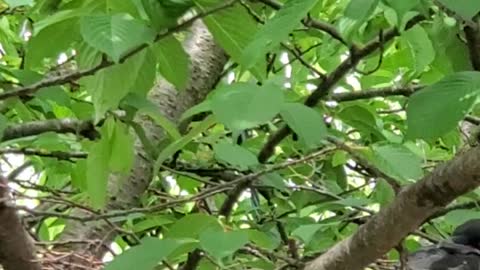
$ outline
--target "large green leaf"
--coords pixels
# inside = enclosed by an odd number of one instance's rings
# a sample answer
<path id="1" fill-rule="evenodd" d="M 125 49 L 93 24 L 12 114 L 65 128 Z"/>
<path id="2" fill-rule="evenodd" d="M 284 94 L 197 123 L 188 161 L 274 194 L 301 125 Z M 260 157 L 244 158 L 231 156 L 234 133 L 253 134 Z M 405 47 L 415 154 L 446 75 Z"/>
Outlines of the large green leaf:
<path id="1" fill-rule="evenodd" d="M 378 179 L 376 183 L 374 192 L 373 193 L 373 199 L 378 202 L 381 206 L 385 206 L 389 204 L 395 197 L 395 192 L 390 184 L 389 184 L 383 179 Z"/>
<path id="2" fill-rule="evenodd" d="M 383 0 L 383 2 L 394 9 L 397 15 L 397 26 L 400 26 L 403 18 L 405 14 L 420 4 L 420 0 L 404 0 L 400 1 L 394 0 Z"/>
<path id="3" fill-rule="evenodd" d="M 409 101 L 407 109 L 407 125 L 408 127 L 407 138 L 412 139 L 418 138 L 427 139 L 431 139 L 439 137 L 455 128 L 457 124 L 468 112 L 477 98 L 480 87 L 480 72 L 467 71 L 450 75 L 438 82 L 412 95 Z"/>
<path id="4" fill-rule="evenodd" d="M 445 216 L 445 221 L 451 225 L 451 226 L 456 227 L 471 219 L 478 219 L 480 218 L 480 214 L 478 210 L 479 209 L 459 209 L 448 212 Z"/>
<path id="5" fill-rule="evenodd" d="M 164 78 L 177 87 L 178 90 L 183 90 L 187 85 L 189 74 L 189 57 L 185 52 L 180 42 L 173 36 L 169 36 L 154 44 L 153 46 L 156 56 L 159 67 L 160 72 Z"/>
<path id="6" fill-rule="evenodd" d="M 469 20 L 474 16 L 480 11 L 480 1 L 474 0 L 464 0 L 460 1 L 452 0 L 437 0 L 444 5 L 450 10 L 460 15 L 465 19 Z"/>
<path id="7" fill-rule="evenodd" d="M 348 5 L 345 10 L 344 15 L 349 18 L 352 19 L 359 21 L 363 21 L 362 22 L 368 18 L 374 10 L 378 4 L 378 0 L 350 0 L 349 4 Z"/>
<path id="8" fill-rule="evenodd" d="M 191 214 L 186 216 L 179 220 L 169 228 L 169 230 L 165 232 L 165 236 L 169 238 L 190 238 L 197 239 L 200 235 L 200 234 L 208 229 L 211 230 L 222 231 L 223 229 L 217 219 L 211 216 L 203 214 Z"/>
<path id="9" fill-rule="evenodd" d="M 44 28 L 29 40 L 27 48 L 26 59 L 25 59 L 27 67 L 34 68 L 44 63 L 41 61 L 45 58 L 56 58 L 62 52 L 69 48 L 72 43 L 80 39 L 80 34 L 78 26 L 78 18 L 71 18 L 48 26 Z M 53 38 L 56 42 L 52 43 Z"/>
<path id="10" fill-rule="evenodd" d="M 303 241 L 303 243 L 308 244 L 312 239 L 317 232 L 323 228 L 325 228 L 325 224 L 307 224 L 309 225 L 304 225 L 300 226 L 297 228 L 292 232 L 292 236 L 294 236 Z"/>
<path id="11" fill-rule="evenodd" d="M 217 42 L 232 58 L 235 62 L 239 62 L 241 60 L 243 51 L 252 40 L 258 28 L 252 16 L 242 6 L 237 5 L 220 11 L 203 19 L 205 23 Z M 204 12 L 224 2 L 221 0 L 195 0 L 195 3 L 200 10 Z M 262 61 L 257 61 L 255 66 L 248 69 L 261 81 L 265 76 L 266 65 L 262 58 Z"/>
<path id="12" fill-rule="evenodd" d="M 22 6 L 28 5 L 29 6 L 33 6 L 34 2 L 33 0 L 4 0 L 8 5 L 10 9 L 13 9 L 17 7 Z"/>
<path id="13" fill-rule="evenodd" d="M 135 19 L 127 14 L 117 14 L 113 15 L 96 15 L 83 17 L 80 21 L 80 28 L 83 38 L 88 44 L 111 57 L 115 62 L 119 61 L 122 55 L 139 45 L 153 41 L 155 34 L 155 32 L 140 21 Z"/>
<path id="14" fill-rule="evenodd" d="M 283 106 L 281 113 L 282 117 L 288 125 L 294 132 L 298 134 L 300 139 L 307 148 L 312 148 L 316 147 L 320 145 L 327 134 L 327 130 L 322 115 L 316 111 L 302 104 L 296 103 L 288 103 Z"/>
<path id="15" fill-rule="evenodd" d="M 133 165 L 135 155 L 134 148 L 134 137 L 130 131 L 128 126 L 120 122 L 117 122 L 111 139 L 111 144 L 112 150 L 109 165 L 110 169 L 115 172 L 119 172 L 124 174 L 128 174 Z"/>
<path id="16" fill-rule="evenodd" d="M 110 117 L 101 129 L 101 139 L 91 146 L 87 159 L 86 186 L 91 205 L 95 208 L 100 208 L 104 207 L 107 200 L 107 185 L 109 173 L 109 165 L 112 148 L 111 142 L 111 138 L 114 128 L 114 122 Z"/>
<path id="17" fill-rule="evenodd" d="M 171 239 L 161 239 L 150 237 L 143 239 L 140 245 L 131 248 L 121 254 L 105 267 L 105 270 L 152 270 L 172 253 L 177 249 L 182 247 L 183 245 L 192 243 L 190 242 L 192 241 Z"/>
<path id="18" fill-rule="evenodd" d="M 217 160 L 221 161 L 225 163 L 230 164 L 242 170 L 246 170 L 255 166 L 259 164 L 256 156 L 251 152 L 244 148 L 240 146 L 225 142 L 221 142 L 214 145 L 214 150 Z"/>
<path id="19" fill-rule="evenodd" d="M 421 26 L 417 25 L 407 31 L 403 34 L 407 40 L 410 46 L 411 51 L 415 64 L 415 70 L 418 72 L 423 72 L 428 65 L 434 61 L 435 57 L 435 51 L 431 41 L 428 36 L 425 30 Z"/>
<path id="20" fill-rule="evenodd" d="M 344 107 L 338 114 L 338 116 L 342 121 L 361 132 L 362 134 L 367 136 L 374 135 L 378 138 L 383 138 L 383 135 L 379 132 L 377 124 L 377 120 L 373 110 L 371 110 L 366 106 L 362 104 L 353 104 Z"/>
<path id="21" fill-rule="evenodd" d="M 160 31 L 173 26 L 176 25 L 178 18 L 194 5 L 192 0 L 160 0 L 162 1 L 154 0 L 135 0 L 137 1 L 141 1 L 145 12 L 148 16 L 153 27 L 158 31 Z"/>
<path id="22" fill-rule="evenodd" d="M 412 152 L 406 147 L 402 145 L 397 145 L 389 144 L 387 145 L 375 145 L 372 147 L 374 152 L 375 161 L 375 165 L 379 167 L 383 171 L 387 174 L 394 177 L 405 181 L 408 180 L 414 180 L 418 179 L 423 176 L 422 166 L 422 162 L 421 158 L 416 155 Z"/>
<path id="23" fill-rule="evenodd" d="M 267 21 L 255 35 L 252 42 L 246 47 L 240 60 L 240 62 L 245 68 L 249 68 L 256 64 L 267 52 L 279 44 L 283 40 L 297 27 L 301 24 L 301 19 L 305 17 L 310 9 L 316 4 L 318 0 L 287 0 L 283 6 L 275 15 L 272 19 Z"/>
<path id="24" fill-rule="evenodd" d="M 105 113 L 109 110 L 117 107 L 122 99 L 130 92 L 135 92 L 143 95 L 153 86 L 155 73 L 154 68 L 154 62 L 151 61 L 152 54 L 149 50 L 145 50 L 129 58 L 123 64 L 118 64 L 98 72 L 94 76 L 85 78 L 82 80 L 85 84 L 92 97 L 95 108 L 95 120 L 97 121 L 102 118 Z"/>
<path id="25" fill-rule="evenodd" d="M 283 94 L 280 88 L 271 84 L 267 84 L 261 87 L 250 83 L 236 83 L 231 85 L 223 86 L 216 90 L 211 100 L 211 109 L 218 120 L 231 129 L 237 131 L 254 127 L 267 122 L 271 120 L 275 115 L 279 113 L 284 101 Z"/>
<path id="26" fill-rule="evenodd" d="M 280 237 L 277 236 L 273 233 L 269 233 L 257 230 L 251 229 L 247 231 L 248 233 L 251 241 L 260 247 L 265 249 L 272 250 L 276 248 L 280 243 L 281 242 Z"/>
<path id="27" fill-rule="evenodd" d="M 200 234 L 200 244 L 203 249 L 214 257 L 220 259 L 229 256 L 249 242 L 249 237 L 247 231 L 234 231 L 228 232 L 208 230 Z"/>

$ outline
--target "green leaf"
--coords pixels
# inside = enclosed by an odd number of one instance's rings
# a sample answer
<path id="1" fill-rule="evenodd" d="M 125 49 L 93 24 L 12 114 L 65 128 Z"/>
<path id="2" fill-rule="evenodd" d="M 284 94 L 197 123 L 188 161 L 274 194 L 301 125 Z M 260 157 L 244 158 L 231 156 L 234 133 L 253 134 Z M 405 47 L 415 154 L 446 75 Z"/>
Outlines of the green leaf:
<path id="1" fill-rule="evenodd" d="M 459 210 L 454 210 L 447 213 L 444 218 L 446 222 L 450 224 L 452 227 L 456 227 L 464 223 L 469 220 L 474 219 L 478 219 L 480 218 L 480 214 L 478 210 L 470 209 L 457 209 Z"/>
<path id="2" fill-rule="evenodd" d="M 230 232 L 216 231 L 209 230 L 200 234 L 200 244 L 203 249 L 214 257 L 220 259 L 229 256 L 249 242 L 248 232 L 244 231 L 234 231 Z"/>
<path id="3" fill-rule="evenodd" d="M 157 173 L 164 162 L 175 153 L 181 149 L 195 138 L 196 136 L 205 131 L 213 125 L 216 121 L 215 117 L 209 116 L 187 134 L 181 138 L 167 146 L 164 150 L 160 152 L 155 162 L 154 167 L 154 173 L 153 178 L 155 178 Z"/>
<path id="4" fill-rule="evenodd" d="M 288 103 L 284 105 L 280 114 L 285 121 L 292 130 L 297 133 L 302 143 L 308 148 L 313 148 L 320 145 L 327 134 L 327 129 L 324 123 L 322 115 L 316 111 L 302 104 L 296 103 Z"/>
<path id="5" fill-rule="evenodd" d="M 211 111 L 211 101 L 209 100 L 204 100 L 204 101 L 190 108 L 182 114 L 181 118 L 180 118 L 179 122 L 183 122 L 183 121 L 192 117 L 196 115 L 204 112 Z"/>
<path id="6" fill-rule="evenodd" d="M 72 19 L 67 19 L 54 24 L 49 25 L 45 27 L 31 38 L 28 43 L 25 61 L 25 66 L 32 68 L 40 66 L 45 58 L 51 58 L 56 59 L 60 53 L 67 50 L 73 42 L 80 39 L 80 33 L 78 25 L 78 18 L 70 18 Z M 53 39 L 57 42 L 52 43 Z"/>
<path id="7" fill-rule="evenodd" d="M 154 122 L 163 128 L 168 134 L 172 140 L 177 140 L 181 138 L 181 135 L 177 128 L 175 124 L 163 115 L 160 110 L 156 105 L 146 98 L 136 94 L 131 93 L 126 96 L 124 100 L 124 104 L 138 109 L 138 113 L 143 113 L 147 115 L 154 120 Z"/>
<path id="8" fill-rule="evenodd" d="M 407 109 L 407 139 L 414 139 L 419 138 L 424 139 L 432 139 L 440 137 L 456 127 L 457 124 L 468 112 L 477 98 L 480 85 L 480 72 L 468 71 L 461 72 L 447 76 L 444 79 L 417 92 L 410 97 Z"/>
<path id="9" fill-rule="evenodd" d="M 280 174 L 276 173 L 268 173 L 270 174 L 266 174 L 260 177 L 261 181 L 262 184 L 273 187 L 281 191 L 285 191 L 286 187 L 286 184 L 283 178 Z"/>
<path id="10" fill-rule="evenodd" d="M 339 151 L 335 151 L 334 155 L 332 157 L 332 165 L 333 167 L 337 167 L 337 166 L 346 164 L 348 159 L 348 153 L 342 150 L 337 150 Z"/>
<path id="11" fill-rule="evenodd" d="M 140 21 L 135 19 L 127 14 L 115 14 L 113 15 L 103 15 L 85 16 L 80 21 L 80 27 L 81 33 L 85 41 L 91 46 L 108 55 L 116 62 L 120 61 L 121 56 L 130 50 L 142 44 L 152 42 L 155 36 L 155 32 L 149 28 Z"/>
<path id="12" fill-rule="evenodd" d="M 155 53 L 159 66 L 159 70 L 164 78 L 175 86 L 176 86 L 177 90 L 183 90 L 187 86 L 189 75 L 189 57 L 184 50 L 180 42 L 176 38 L 172 36 L 168 36 L 153 45 L 153 49 Z"/>
<path id="13" fill-rule="evenodd" d="M 287 0 L 281 9 L 277 12 L 273 18 L 267 21 L 255 35 L 252 41 L 245 49 L 239 62 L 246 68 L 250 68 L 258 62 L 260 58 L 286 38 L 287 38 L 290 33 L 301 24 L 301 20 L 305 17 L 310 9 L 316 4 L 318 0 Z"/>
<path id="14" fill-rule="evenodd" d="M 396 145 L 391 144 L 387 145 L 373 145 L 374 155 L 376 159 L 375 163 L 382 171 L 391 176 L 405 180 L 415 180 L 421 178 L 423 175 L 422 166 L 421 168 L 422 162 L 421 158 L 414 154 L 411 150 L 406 147 L 402 145 Z"/>
<path id="15" fill-rule="evenodd" d="M 190 238 L 197 239 L 201 233 L 207 230 L 216 230 L 220 231 L 224 230 L 216 218 L 204 214 L 200 214 L 190 214 L 184 217 L 173 224 L 165 234 L 166 237 L 171 238 Z"/>
<path id="16" fill-rule="evenodd" d="M 172 217 L 167 215 L 158 215 L 156 216 L 148 216 L 143 220 L 139 222 L 134 225 L 133 230 L 135 232 L 141 232 L 161 226 L 172 223 L 176 220 Z"/>
<path id="17" fill-rule="evenodd" d="M 233 61 L 238 62 L 241 60 L 243 51 L 253 39 L 258 27 L 255 21 L 245 8 L 238 5 L 236 5 L 230 8 L 222 10 L 204 18 L 203 20 L 212 34 L 216 41 L 231 57 Z M 258 80 L 262 80 L 265 76 L 266 65 L 262 58 L 261 60 L 256 62 L 256 64 L 249 69 Z M 204 12 L 222 3 L 224 1 L 212 0 L 195 0 L 194 2 L 201 11 Z"/>
<path id="18" fill-rule="evenodd" d="M 93 77 L 85 77 L 82 81 L 86 86 L 89 92 L 92 96 L 95 109 L 95 121 L 100 120 L 108 110 L 117 108 L 121 100 L 130 92 L 143 93 L 144 94 L 153 86 L 154 74 L 154 69 L 152 74 L 148 75 L 150 72 L 147 67 L 151 67 L 151 51 L 145 50 L 127 59 L 123 64 L 118 64 L 100 71 L 96 73 Z"/>
<path id="19" fill-rule="evenodd" d="M 115 172 L 119 172 L 124 174 L 128 174 L 133 166 L 135 154 L 134 149 L 134 138 L 131 133 L 128 126 L 120 122 L 116 122 L 115 130 L 112 136 L 112 140 L 111 144 L 112 150 L 109 165 L 110 169 Z"/>
<path id="20" fill-rule="evenodd" d="M 300 226 L 297 228 L 292 232 L 292 236 L 296 237 L 301 240 L 306 244 L 307 244 L 311 241 L 314 236 L 320 229 L 325 228 L 326 224 L 307 224 L 309 225 L 304 225 Z"/>
<path id="21" fill-rule="evenodd" d="M 281 241 L 278 237 L 274 237 L 274 233 L 267 233 L 265 232 L 252 229 L 250 229 L 246 232 L 248 232 L 250 240 L 251 241 L 260 247 L 268 250 L 272 250 L 278 247 Z"/>
<path id="22" fill-rule="evenodd" d="M 479 11 L 480 13 L 480 1 L 474 0 L 464 0 L 460 1 L 452 0 L 439 0 L 440 4 L 441 3 L 450 10 L 462 16 L 464 19 L 469 20 L 473 18 Z"/>
<path id="23" fill-rule="evenodd" d="M 34 5 L 34 1 L 32 0 L 4 0 L 4 2 L 8 5 L 10 9 L 13 9 L 17 7 L 24 6 L 32 6 Z"/>
<path id="24" fill-rule="evenodd" d="M 338 117 L 344 122 L 354 128 L 361 132 L 363 136 L 367 137 L 373 135 L 377 138 L 383 139 L 384 136 L 380 133 L 377 126 L 377 121 L 375 113 L 374 115 L 374 110 L 370 110 L 368 107 L 363 104 L 354 104 L 345 107 L 338 113 Z"/>
<path id="25" fill-rule="evenodd" d="M 219 121 L 234 131 L 238 131 L 254 127 L 260 124 L 266 123 L 279 113 L 284 101 L 283 92 L 276 86 L 271 84 L 267 84 L 261 87 L 248 83 L 234 83 L 236 84 L 223 86 L 216 90 L 211 100 L 211 109 Z"/>
<path id="26" fill-rule="evenodd" d="M 177 23 L 178 18 L 194 5 L 191 0 L 164 0 L 160 1 L 156 0 L 141 0 L 145 11 L 153 26 L 158 32 L 167 28 L 172 27 Z"/>
<path id="27" fill-rule="evenodd" d="M 171 239 L 160 239 L 151 237 L 147 237 L 142 240 L 140 245 L 130 248 L 117 257 L 105 267 L 105 270 L 152 270 L 172 253 L 183 245 L 191 243 L 191 241 Z"/>
<path id="28" fill-rule="evenodd" d="M 426 31 L 420 25 L 416 25 L 402 34 L 408 41 L 415 64 L 415 68 L 416 72 L 423 72 L 428 65 L 432 63 L 435 58 L 435 50 L 429 37 Z"/>
<path id="29" fill-rule="evenodd" d="M 404 0 L 400 1 L 396 0 L 383 0 L 387 5 L 394 9 L 397 15 L 397 26 L 400 26 L 403 18 L 405 14 L 420 4 L 420 0 Z"/>
<path id="30" fill-rule="evenodd" d="M 139 19 L 142 18 L 141 13 L 140 15 L 139 9 L 136 3 L 134 3 L 138 0 L 128 0 L 124 1 L 110 0 L 105 0 L 106 10 L 108 10 L 110 14 L 121 13 L 127 13 L 132 16 Z"/>
<path id="31" fill-rule="evenodd" d="M 359 21 L 362 23 L 372 14 L 378 4 L 378 0 L 350 0 L 349 4 L 348 5 L 345 10 L 344 15 L 349 18 L 354 20 Z"/>
<path id="32" fill-rule="evenodd" d="M 86 176 L 87 168 L 87 164 L 86 160 L 80 160 L 75 163 L 75 166 L 71 173 L 71 176 L 72 186 L 79 189 L 81 191 L 87 191 L 87 186 L 86 181 L 87 177 Z"/>
<path id="33" fill-rule="evenodd" d="M 241 170 L 246 170 L 255 166 L 259 164 L 256 156 L 251 152 L 244 148 L 240 146 L 225 142 L 219 142 L 213 146 L 214 152 L 216 157 L 218 161 L 224 162 L 233 166 Z"/>
<path id="34" fill-rule="evenodd" d="M 107 200 L 107 185 L 109 173 L 109 164 L 112 148 L 110 140 L 111 136 L 111 131 L 109 131 L 114 124 L 113 120 L 109 118 L 101 130 L 101 139 L 91 146 L 87 159 L 86 185 L 91 205 L 95 208 L 99 209 L 104 207 Z"/>
<path id="35" fill-rule="evenodd" d="M 375 185 L 375 189 L 373 193 L 373 199 L 378 202 L 381 206 L 385 206 L 389 204 L 395 197 L 395 192 L 391 186 L 383 179 L 379 179 Z"/>

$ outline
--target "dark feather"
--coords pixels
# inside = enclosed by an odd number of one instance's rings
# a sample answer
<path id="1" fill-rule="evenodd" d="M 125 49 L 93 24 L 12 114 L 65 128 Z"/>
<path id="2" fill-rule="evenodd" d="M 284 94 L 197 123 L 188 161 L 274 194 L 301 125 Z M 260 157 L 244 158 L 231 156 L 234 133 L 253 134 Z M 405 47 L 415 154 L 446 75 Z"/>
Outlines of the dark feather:
<path id="1" fill-rule="evenodd" d="M 447 242 L 443 242 L 438 245 L 424 247 L 408 256 L 407 263 L 407 269 L 410 270 L 480 270 L 480 252 L 478 249 L 465 245 Z"/>

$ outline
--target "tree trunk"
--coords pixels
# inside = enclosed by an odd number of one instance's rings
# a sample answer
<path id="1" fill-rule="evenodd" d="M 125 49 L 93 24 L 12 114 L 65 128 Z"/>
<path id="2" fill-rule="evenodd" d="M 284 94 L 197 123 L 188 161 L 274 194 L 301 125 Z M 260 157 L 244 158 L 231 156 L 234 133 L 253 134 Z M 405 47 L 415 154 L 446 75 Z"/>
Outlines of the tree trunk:
<path id="1" fill-rule="evenodd" d="M 186 51 L 190 56 L 190 77 L 188 87 L 178 91 L 170 84 L 163 80 L 159 80 L 149 94 L 149 100 L 159 107 L 164 116 L 176 123 L 183 112 L 203 100 L 206 96 L 215 86 L 219 80 L 227 60 L 227 56 L 221 48 L 215 44 L 213 38 L 202 22 L 196 22 L 191 29 L 191 35 L 184 45 Z M 129 177 L 125 179 L 117 175 L 111 175 L 109 179 L 109 192 L 111 196 L 106 210 L 127 209 L 140 206 L 140 196 L 146 191 L 152 177 L 152 162 L 147 159 L 147 155 L 143 145 L 137 137 L 135 144 L 136 155 L 133 168 Z M 73 244 L 62 246 L 61 250 L 75 250 L 81 253 L 92 255 L 101 259 L 107 250 L 105 246 L 110 244 L 116 235 L 115 230 L 103 221 L 84 223 L 76 221 L 68 221 L 65 229 L 60 238 L 61 241 L 76 240 L 101 241 L 105 245 Z M 145 116 L 139 115 L 136 120 L 143 128 L 147 137 L 154 146 L 165 136 L 163 130 Z M 71 215 L 84 215 L 81 210 L 75 210 Z"/>

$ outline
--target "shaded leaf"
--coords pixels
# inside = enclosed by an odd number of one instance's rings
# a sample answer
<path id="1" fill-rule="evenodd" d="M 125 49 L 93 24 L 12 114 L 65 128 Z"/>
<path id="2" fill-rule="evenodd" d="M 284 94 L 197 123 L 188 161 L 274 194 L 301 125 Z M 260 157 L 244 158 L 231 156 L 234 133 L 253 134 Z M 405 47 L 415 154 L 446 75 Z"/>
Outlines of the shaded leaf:
<path id="1" fill-rule="evenodd" d="M 437 138 L 455 128 L 457 124 L 468 112 L 477 98 L 480 85 L 480 72 L 467 71 L 457 73 L 447 76 L 442 80 L 415 93 L 410 98 L 407 109 L 407 138 L 412 139 L 420 138 L 425 139 L 432 139 Z"/>
<path id="2" fill-rule="evenodd" d="M 296 103 L 288 103 L 283 106 L 281 113 L 281 116 L 292 130 L 299 135 L 300 139 L 307 148 L 312 148 L 320 145 L 327 134 L 327 129 L 324 123 L 322 115 L 310 108 L 302 104 Z"/>
<path id="3" fill-rule="evenodd" d="M 396 145 L 392 144 L 390 145 L 375 145 L 371 148 L 373 148 L 375 159 L 376 157 L 375 163 L 382 171 L 391 176 L 395 178 L 399 178 L 402 180 L 415 180 L 420 178 L 423 176 L 422 163 L 422 159 L 416 155 L 409 149 L 402 145 Z"/>
<path id="4" fill-rule="evenodd" d="M 183 90 L 187 86 L 189 75 L 189 57 L 184 50 L 180 42 L 173 36 L 169 36 L 152 45 L 154 49 L 159 66 L 159 70 L 163 77 L 171 83 L 176 86 L 177 90 Z"/>
<path id="5" fill-rule="evenodd" d="M 183 245 L 188 244 L 192 241 L 169 239 L 161 239 L 150 237 L 148 237 L 143 239 L 140 245 L 130 248 L 117 257 L 105 267 L 105 270 L 129 270 L 133 269 L 140 270 L 152 270 L 176 249 L 181 247 Z"/>
<path id="6" fill-rule="evenodd" d="M 243 231 L 232 231 L 230 232 L 216 231 L 209 230 L 200 234 L 200 244 L 203 249 L 210 254 L 216 258 L 219 259 L 229 256 L 249 242 L 249 238 L 247 232 Z"/>
<path id="7" fill-rule="evenodd" d="M 420 25 L 416 25 L 402 34 L 407 40 L 410 46 L 413 60 L 414 58 L 416 72 L 423 72 L 428 65 L 432 63 L 435 58 L 435 50 L 429 37 L 426 31 Z"/>
<path id="8" fill-rule="evenodd" d="M 128 174 L 133 165 L 135 155 L 134 148 L 134 138 L 131 133 L 128 126 L 120 122 L 116 122 L 115 130 L 112 136 L 111 143 L 112 150 L 109 165 L 110 169 L 115 172 L 119 172 L 124 174 Z"/>
<path id="9" fill-rule="evenodd" d="M 259 164 L 257 157 L 251 152 L 244 148 L 240 146 L 225 142 L 221 142 L 213 145 L 214 152 L 217 159 L 218 160 L 234 166 L 242 170 L 246 170 L 255 166 Z"/>
<path id="10" fill-rule="evenodd" d="M 480 1 L 474 0 L 464 0 L 460 1 L 452 0 L 438 0 L 449 9 L 460 15 L 465 19 L 470 20 L 474 16 L 480 11 Z"/>
<path id="11" fill-rule="evenodd" d="M 165 234 L 169 238 L 190 238 L 197 239 L 201 233 L 208 229 L 222 231 L 223 229 L 217 219 L 211 216 L 203 214 L 191 214 L 184 217 L 173 224 Z"/>
<path id="12" fill-rule="evenodd" d="M 261 87 L 250 83 L 236 83 L 231 85 L 223 86 L 216 90 L 212 97 L 210 104 L 212 111 L 219 121 L 234 131 L 238 131 L 254 127 L 267 122 L 271 120 L 275 115 L 279 113 L 284 101 L 283 94 L 277 85 L 267 84 Z"/>
<path id="13" fill-rule="evenodd" d="M 153 41 L 155 34 L 154 32 L 140 21 L 135 19 L 127 14 L 116 14 L 112 15 L 98 15 L 81 17 L 80 26 L 81 33 L 85 41 L 91 46 L 108 55 L 116 62 L 118 62 L 121 56 L 129 50 L 134 48 L 139 45 Z"/>

